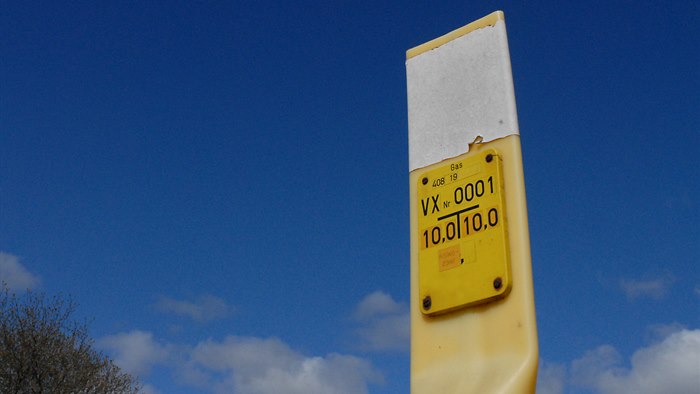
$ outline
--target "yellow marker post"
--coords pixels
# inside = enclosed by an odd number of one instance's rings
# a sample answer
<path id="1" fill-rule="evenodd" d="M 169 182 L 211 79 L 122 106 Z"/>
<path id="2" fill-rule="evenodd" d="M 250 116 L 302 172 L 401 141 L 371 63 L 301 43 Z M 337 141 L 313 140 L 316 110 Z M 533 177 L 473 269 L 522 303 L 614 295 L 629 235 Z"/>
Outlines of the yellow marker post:
<path id="1" fill-rule="evenodd" d="M 408 89 L 411 240 L 411 390 L 413 394 L 434 393 L 533 393 L 536 383 L 538 352 L 525 193 L 520 143 L 504 17 L 500 10 L 444 36 L 407 51 L 406 63 Z"/>

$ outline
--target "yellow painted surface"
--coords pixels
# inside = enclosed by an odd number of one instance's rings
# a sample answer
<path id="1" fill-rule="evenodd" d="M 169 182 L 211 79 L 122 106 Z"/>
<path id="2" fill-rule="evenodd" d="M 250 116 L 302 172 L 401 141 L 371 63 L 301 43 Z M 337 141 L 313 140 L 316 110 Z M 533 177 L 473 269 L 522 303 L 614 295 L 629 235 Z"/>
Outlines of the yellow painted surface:
<path id="1" fill-rule="evenodd" d="M 511 273 L 511 291 L 503 298 L 474 306 L 462 307 L 446 313 L 435 315 L 424 315 L 419 279 L 419 256 L 424 239 L 419 222 L 422 207 L 419 198 L 418 186 L 426 175 L 450 162 L 446 161 L 410 172 L 411 274 L 411 388 L 412 394 L 457 393 L 534 393 L 537 373 L 538 351 L 528 226 L 520 141 L 519 135 L 511 135 L 488 143 L 472 145 L 470 151 L 459 160 L 483 156 L 484 152 L 492 149 L 497 152 L 502 164 L 504 207 L 504 218 L 507 222 Z M 451 252 L 447 252 L 444 258 L 449 261 Z"/>
<path id="2" fill-rule="evenodd" d="M 442 162 L 437 168 L 423 172 L 416 185 L 418 201 L 417 208 L 419 294 L 422 304 L 422 314 L 431 315 L 448 312 L 456 309 L 490 301 L 506 296 L 511 288 L 508 228 L 503 179 L 502 158 L 496 149 L 485 149 L 476 154 L 467 154 Z"/>

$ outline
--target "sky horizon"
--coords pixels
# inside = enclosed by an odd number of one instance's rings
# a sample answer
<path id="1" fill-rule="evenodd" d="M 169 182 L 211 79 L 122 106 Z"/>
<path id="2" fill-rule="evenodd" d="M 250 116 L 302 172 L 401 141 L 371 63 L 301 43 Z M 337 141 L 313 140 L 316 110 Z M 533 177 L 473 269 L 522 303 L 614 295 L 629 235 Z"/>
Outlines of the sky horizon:
<path id="1" fill-rule="evenodd" d="M 688 0 L 668 3 L 611 1 L 580 4 L 500 2 L 278 3 L 156 1 L 101 4 L 8 1 L 0 14 L 0 279 L 16 292 L 28 288 L 50 294 L 68 294 L 79 304 L 75 318 L 88 318 L 96 347 L 145 384 L 145 393 L 409 393 L 409 200 L 405 51 L 497 10 L 505 12 L 523 154 L 532 255 L 540 355 L 538 394 L 700 391 L 700 255 L 699 162 L 700 86 L 697 55 L 699 5 Z"/>

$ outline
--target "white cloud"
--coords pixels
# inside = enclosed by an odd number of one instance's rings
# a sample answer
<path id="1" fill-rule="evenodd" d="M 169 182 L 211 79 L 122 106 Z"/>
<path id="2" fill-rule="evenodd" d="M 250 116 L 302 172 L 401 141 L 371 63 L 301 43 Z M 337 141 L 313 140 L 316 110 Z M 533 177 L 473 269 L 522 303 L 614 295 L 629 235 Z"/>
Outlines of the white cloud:
<path id="1" fill-rule="evenodd" d="M 155 308 L 163 312 L 172 313 L 176 315 L 188 317 L 199 322 L 205 322 L 228 316 L 232 310 L 223 299 L 210 295 L 202 295 L 194 301 L 177 300 L 167 297 L 161 297 L 155 305 Z"/>
<path id="2" fill-rule="evenodd" d="M 14 255 L 2 252 L 0 252 L 0 283 L 6 283 L 9 289 L 16 290 L 24 290 L 35 287 L 40 283 L 40 279 L 27 270 L 19 261 L 18 257 Z"/>
<path id="3" fill-rule="evenodd" d="M 386 316 L 375 320 L 367 326 L 358 329 L 358 334 L 363 340 L 361 347 L 368 350 L 374 350 L 378 351 L 387 350 L 391 350 L 408 351 L 410 342 L 410 317 L 408 313 L 403 313 L 398 315 Z"/>
<path id="4" fill-rule="evenodd" d="M 106 350 L 112 357 L 117 366 L 129 373 L 138 376 L 143 376 L 148 374 L 153 366 L 159 363 L 165 362 L 169 355 L 168 346 L 158 343 L 153 337 L 152 333 L 136 330 L 130 332 L 117 334 L 104 337 L 96 341 L 97 347 Z"/>
<path id="5" fill-rule="evenodd" d="M 636 351 L 631 358 L 631 364 L 629 368 L 623 365 L 621 355 L 613 346 L 605 345 L 588 352 L 571 364 L 571 381 L 573 385 L 590 389 L 603 394 L 634 393 L 644 394 L 649 393 L 687 393 L 696 392 L 700 386 L 700 330 L 681 330 L 670 335 L 660 342 Z"/>
<path id="6" fill-rule="evenodd" d="M 355 312 L 355 317 L 359 320 L 365 320 L 370 319 L 378 315 L 382 315 L 399 313 L 403 309 L 401 305 L 393 300 L 391 296 L 379 291 L 375 291 L 364 298 L 358 305 Z"/>
<path id="7" fill-rule="evenodd" d="M 361 340 L 360 347 L 367 350 L 374 350 L 378 351 L 391 350 L 408 351 L 410 340 L 410 318 L 407 306 L 394 301 L 392 297 L 380 291 L 376 291 L 363 299 L 358 305 L 353 316 L 361 326 L 357 329 L 357 333 Z"/>
<path id="8" fill-rule="evenodd" d="M 564 392 L 564 387 L 566 376 L 566 369 L 564 365 L 554 363 L 550 363 L 543 360 L 540 360 L 538 371 L 536 394 L 560 394 Z"/>
<path id="9" fill-rule="evenodd" d="M 146 394 L 160 394 L 162 393 L 153 386 L 148 384 L 145 384 L 141 389 L 141 393 Z"/>
<path id="10" fill-rule="evenodd" d="M 623 369 L 619 366 L 622 362 L 622 358 L 618 351 L 613 346 L 607 345 L 602 345 L 593 350 L 587 351 L 581 358 L 574 360 L 571 364 L 571 381 L 576 386 L 596 388 L 601 377 L 608 374 L 620 374 Z"/>
<path id="11" fill-rule="evenodd" d="M 377 372 L 369 361 L 354 356 L 332 353 L 324 357 L 310 357 L 292 349 L 279 339 L 229 336 L 222 341 L 208 340 L 200 342 L 195 347 L 160 342 L 154 339 L 152 333 L 137 330 L 101 338 L 96 343 L 97 347 L 103 349 L 114 358 L 114 363 L 127 372 L 142 377 L 156 366 L 170 370 L 175 381 L 200 388 L 203 392 L 249 394 L 287 393 L 291 394 L 302 393 L 357 394 L 367 393 L 369 384 L 384 382 L 381 373 Z M 150 394 L 160 393 L 154 386 L 144 384 L 144 392 Z"/>
<path id="12" fill-rule="evenodd" d="M 646 329 L 647 333 L 647 337 L 650 342 L 657 342 L 661 341 L 672 334 L 679 332 L 687 328 L 686 326 L 677 322 L 673 322 L 668 324 L 655 324 L 651 325 Z"/>
<path id="13" fill-rule="evenodd" d="M 650 280 L 644 280 L 622 279 L 620 282 L 620 287 L 627 297 L 628 299 L 632 300 L 645 297 L 658 300 L 665 297 L 670 287 L 675 280 L 669 276 L 659 278 Z"/>
<path id="14" fill-rule="evenodd" d="M 270 393 L 338 394 L 345 393 L 368 393 L 368 383 L 381 382 L 381 375 L 374 371 L 370 363 L 363 359 L 348 355 L 330 354 L 325 357 L 307 357 L 295 351 L 278 339 L 267 339 L 229 336 L 220 342 L 210 340 L 199 343 L 191 352 L 190 359 L 186 366 L 186 374 L 193 383 L 210 388 L 216 393 L 265 394 Z"/>

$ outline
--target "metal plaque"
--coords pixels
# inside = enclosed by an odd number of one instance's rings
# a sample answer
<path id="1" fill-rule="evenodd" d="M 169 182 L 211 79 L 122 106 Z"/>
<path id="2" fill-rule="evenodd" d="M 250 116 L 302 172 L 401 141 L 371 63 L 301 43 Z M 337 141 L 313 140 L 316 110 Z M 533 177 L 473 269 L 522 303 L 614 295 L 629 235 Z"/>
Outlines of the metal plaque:
<path id="1" fill-rule="evenodd" d="M 419 303 L 422 313 L 429 315 L 443 313 L 459 308 L 491 301 L 506 296 L 511 287 L 510 261 L 501 158 L 495 149 L 489 149 L 482 152 L 470 153 L 446 161 L 441 165 L 420 175 L 417 182 L 417 212 L 419 256 Z"/>

